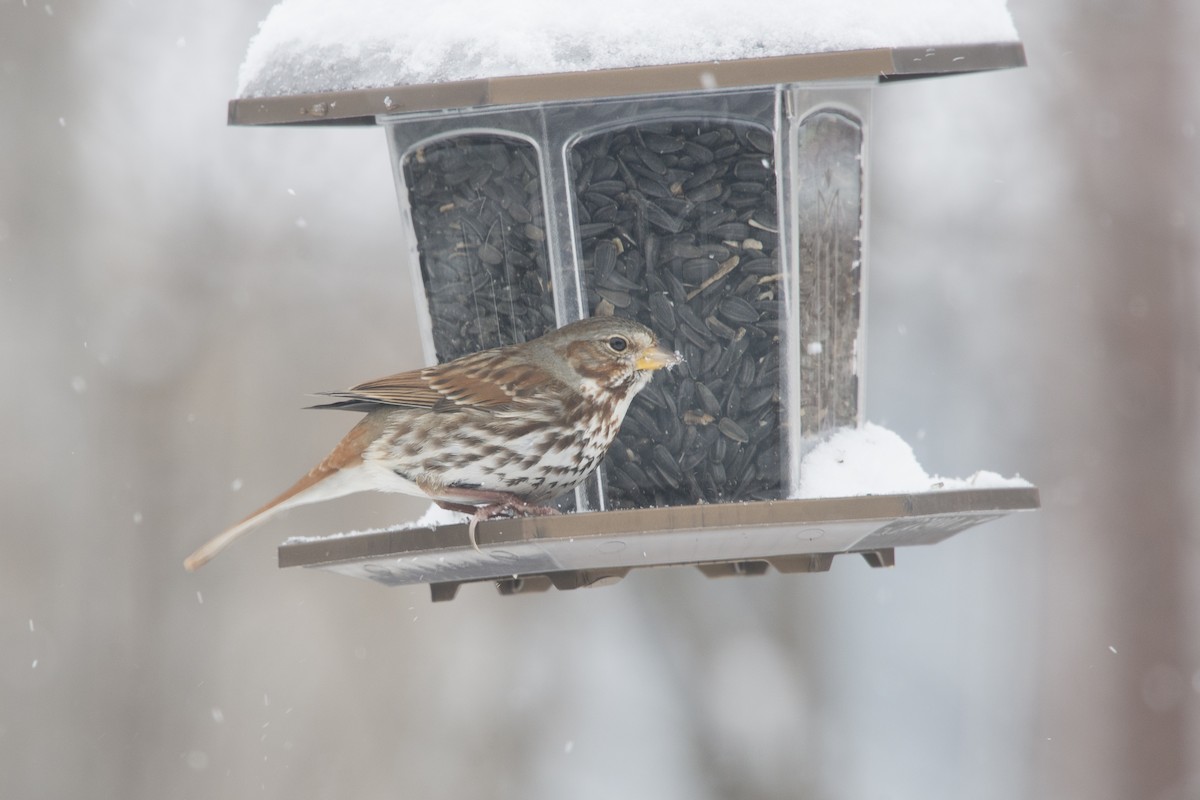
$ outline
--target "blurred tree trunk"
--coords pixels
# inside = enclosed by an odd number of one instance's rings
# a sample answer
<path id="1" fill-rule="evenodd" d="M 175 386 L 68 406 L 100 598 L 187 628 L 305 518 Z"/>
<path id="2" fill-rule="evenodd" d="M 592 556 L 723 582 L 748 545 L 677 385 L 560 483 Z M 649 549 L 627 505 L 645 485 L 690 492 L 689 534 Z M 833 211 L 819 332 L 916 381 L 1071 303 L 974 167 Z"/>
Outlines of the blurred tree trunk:
<path id="1" fill-rule="evenodd" d="M 1161 798 L 1184 796 L 1190 756 L 1187 744 L 1189 592 L 1195 426 L 1195 366 L 1198 359 L 1195 317 L 1195 234 L 1186 223 L 1198 164 L 1186 117 L 1195 82 L 1170 56 L 1185 49 L 1189 0 L 1134 3 L 1076 1 L 1060 27 L 1063 71 L 1058 97 L 1047 103 L 1048 113 L 1062 116 L 1060 150 L 1074 170 L 1076 229 L 1090 231 L 1090 239 L 1068 243 L 1075 252 L 1064 264 L 1063 307 L 1082 302 L 1085 327 L 1049 344 L 1047 370 L 1062 377 L 1061 359 L 1081 359 L 1092 364 L 1086 386 L 1059 386 L 1060 396 L 1049 398 L 1047 439 L 1070 452 L 1079 476 L 1079 503 L 1067 513 L 1072 525 L 1047 525 L 1050 570 L 1038 739 L 1040 797 Z"/>

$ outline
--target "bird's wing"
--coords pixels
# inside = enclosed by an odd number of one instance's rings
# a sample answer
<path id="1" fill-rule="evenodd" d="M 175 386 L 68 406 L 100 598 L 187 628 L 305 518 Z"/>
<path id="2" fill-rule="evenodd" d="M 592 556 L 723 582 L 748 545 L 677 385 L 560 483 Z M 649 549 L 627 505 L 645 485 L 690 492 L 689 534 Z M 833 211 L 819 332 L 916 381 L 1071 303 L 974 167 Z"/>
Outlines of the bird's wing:
<path id="1" fill-rule="evenodd" d="M 489 350 L 464 357 L 445 364 L 397 374 L 360 384 L 345 391 L 323 393 L 339 401 L 315 407 L 365 411 L 377 405 L 385 405 L 441 411 L 465 408 L 500 410 L 519 405 L 545 377 L 540 369 L 531 365 L 514 361 L 502 350 Z"/>

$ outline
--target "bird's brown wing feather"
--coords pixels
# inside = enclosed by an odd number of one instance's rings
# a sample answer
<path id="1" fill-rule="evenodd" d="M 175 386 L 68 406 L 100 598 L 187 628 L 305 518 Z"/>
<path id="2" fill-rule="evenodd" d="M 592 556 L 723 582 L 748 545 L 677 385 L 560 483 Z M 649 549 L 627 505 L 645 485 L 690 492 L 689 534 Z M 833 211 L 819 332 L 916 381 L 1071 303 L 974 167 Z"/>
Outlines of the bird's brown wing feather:
<path id="1" fill-rule="evenodd" d="M 441 411 L 467 407 L 488 410 L 506 409 L 520 403 L 527 392 L 524 388 L 542 372 L 538 367 L 524 364 L 514 364 L 499 351 L 493 350 L 473 354 L 442 365 L 400 373 L 360 384 L 345 391 L 325 393 L 342 401 L 326 407 L 366 411 L 370 403 Z"/>

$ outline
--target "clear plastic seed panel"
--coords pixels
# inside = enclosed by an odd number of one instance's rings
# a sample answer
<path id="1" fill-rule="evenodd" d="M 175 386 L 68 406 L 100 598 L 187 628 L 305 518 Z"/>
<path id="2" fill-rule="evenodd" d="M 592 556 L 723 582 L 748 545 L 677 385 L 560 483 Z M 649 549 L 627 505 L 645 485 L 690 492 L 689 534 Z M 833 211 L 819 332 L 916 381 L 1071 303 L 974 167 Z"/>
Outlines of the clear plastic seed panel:
<path id="1" fill-rule="evenodd" d="M 817 438 L 839 427 L 858 424 L 860 411 L 860 382 L 865 214 L 864 191 L 864 124 L 860 111 L 826 106 L 811 108 L 799 115 L 793 127 L 796 148 L 794 190 L 794 204 L 798 226 L 798 272 L 800 336 L 799 361 L 802 431 L 805 438 Z"/>
<path id="2" fill-rule="evenodd" d="M 763 122 L 728 118 L 710 111 L 705 116 L 654 120 L 586 134 L 571 146 L 569 157 L 587 311 L 593 315 L 613 314 L 633 318 L 654 330 L 663 342 L 684 355 L 685 362 L 669 373 L 660 375 L 635 399 L 603 470 L 607 508 L 623 508 L 780 498 L 787 493 L 782 465 L 780 356 L 784 290 L 777 226 L 777 187 L 770 103 Z"/>
<path id="3" fill-rule="evenodd" d="M 402 158 L 402 168 L 437 358 L 440 363 L 483 349 L 530 340 L 556 328 L 546 236 L 538 151 L 531 143 L 516 137 L 485 132 L 445 136 L 416 146 Z"/>

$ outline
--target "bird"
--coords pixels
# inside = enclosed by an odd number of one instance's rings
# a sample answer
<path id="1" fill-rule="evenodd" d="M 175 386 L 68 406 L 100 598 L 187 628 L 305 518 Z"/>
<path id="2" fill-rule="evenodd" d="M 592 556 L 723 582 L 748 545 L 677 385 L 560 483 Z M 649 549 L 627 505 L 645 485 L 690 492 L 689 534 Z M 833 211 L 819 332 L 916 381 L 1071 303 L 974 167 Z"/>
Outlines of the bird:
<path id="1" fill-rule="evenodd" d="M 362 383 L 344 391 L 319 393 L 333 401 L 312 407 L 366 412 L 323 461 L 275 499 L 201 546 L 183 562 L 187 571 L 197 570 L 237 538 L 286 509 L 369 490 L 428 497 L 443 508 L 470 514 L 469 537 L 476 547 L 475 528 L 479 521 L 505 515 L 543 515 L 559 513 L 545 504 L 579 485 L 599 464 L 617 435 L 631 401 L 650 381 L 655 371 L 679 364 L 683 357 L 662 347 L 650 329 L 632 320 L 613 316 L 597 316 L 576 321 L 529 341 L 476 352 L 447 362 Z"/>

